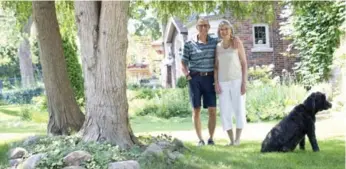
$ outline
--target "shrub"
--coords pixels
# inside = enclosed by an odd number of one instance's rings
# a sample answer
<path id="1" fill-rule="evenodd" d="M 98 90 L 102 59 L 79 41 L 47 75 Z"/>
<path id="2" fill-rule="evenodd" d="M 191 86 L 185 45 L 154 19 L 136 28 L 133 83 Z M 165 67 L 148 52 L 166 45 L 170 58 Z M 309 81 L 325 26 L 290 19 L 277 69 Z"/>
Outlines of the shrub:
<path id="1" fill-rule="evenodd" d="M 47 97 L 45 95 L 42 95 L 38 96 L 34 97 L 33 96 L 32 101 L 36 108 L 38 108 L 40 110 L 47 110 Z"/>
<path id="2" fill-rule="evenodd" d="M 122 150 L 115 146 L 110 144 L 106 142 L 92 142 L 94 141 L 87 142 L 83 141 L 80 137 L 74 136 L 39 136 L 37 140 L 30 144 L 23 144 L 23 141 L 11 143 L 11 147 L 3 147 L 7 151 L 11 148 L 18 147 L 22 147 L 26 149 L 29 154 L 45 153 L 47 155 L 40 160 L 36 168 L 40 168 L 59 169 L 66 167 L 66 164 L 64 164 L 63 159 L 66 155 L 72 152 L 80 150 L 85 151 L 92 155 L 92 159 L 81 164 L 81 167 L 88 169 L 101 169 L 108 168 L 108 164 L 113 162 L 129 160 L 134 160 L 138 161 L 141 165 L 144 164 L 150 160 L 152 161 L 157 158 L 161 158 L 161 156 L 142 156 L 143 151 L 142 147 L 136 145 L 131 148 L 126 150 Z M 151 136 L 139 136 L 138 139 L 142 144 L 146 145 L 157 142 L 162 141 L 168 142 L 173 145 L 174 141 L 172 137 L 164 134 L 155 137 Z M 174 147 L 175 151 L 183 152 L 184 150 L 178 147 Z M 160 163 L 167 165 L 168 156 L 165 156 L 166 160 Z"/>
<path id="3" fill-rule="evenodd" d="M 294 106 L 300 103 L 304 100 L 306 96 L 306 92 L 303 86 L 295 85 L 285 86 L 287 85 L 279 85 L 275 86 L 262 84 L 256 85 L 250 84 L 253 86 L 247 91 L 246 98 L 246 102 L 247 120 L 252 122 L 255 121 L 267 121 L 280 119 L 289 113 Z"/>
<path id="4" fill-rule="evenodd" d="M 32 115 L 29 108 L 25 107 L 26 108 L 22 108 L 20 114 L 21 120 L 26 121 L 31 121 L 32 119 Z"/>
<path id="5" fill-rule="evenodd" d="M 30 104 L 34 96 L 38 96 L 42 94 L 44 92 L 44 88 L 40 87 L 37 88 L 21 90 L 15 90 L 4 92 L 1 94 L 0 95 L 0 99 L 8 104 Z"/>
<path id="6" fill-rule="evenodd" d="M 150 104 L 147 104 L 144 108 L 137 112 L 136 111 L 136 115 L 140 116 L 144 116 L 149 114 L 153 114 L 156 115 L 156 114 L 159 110 L 159 106 L 156 104 L 148 103 Z"/>
<path id="7" fill-rule="evenodd" d="M 137 90 L 137 93 L 135 97 L 133 98 L 136 99 L 152 99 L 157 96 L 160 97 L 161 97 L 161 93 L 162 93 L 160 89 L 155 89 L 144 88 Z"/>
<path id="8" fill-rule="evenodd" d="M 127 86 L 128 89 L 131 90 L 136 90 L 140 88 L 140 85 L 135 83 L 129 83 Z"/>
<path id="9" fill-rule="evenodd" d="M 189 101 L 188 91 L 187 87 L 182 89 L 170 89 L 158 90 L 160 91 L 158 95 L 153 99 L 148 101 L 148 103 L 143 108 L 136 111 L 135 114 L 138 115 L 142 116 L 147 115 L 153 115 L 158 117 L 167 118 L 179 116 L 186 116 L 191 114 L 190 102 Z"/>
<path id="10" fill-rule="evenodd" d="M 9 80 L 4 80 L 4 79 L 8 79 L 11 77 L 18 77 L 20 76 L 20 72 L 19 59 L 17 55 L 18 45 L 14 44 L 11 44 L 7 43 L 7 45 L 0 45 L 0 76 L 1 80 L 3 80 L 3 89 L 12 89 L 14 85 L 9 83 Z"/>
<path id="11" fill-rule="evenodd" d="M 260 80 L 262 82 L 267 83 L 271 80 L 273 71 L 274 65 L 270 64 L 272 65 L 266 65 L 251 67 L 248 70 L 248 77 L 250 81 L 255 80 Z"/>
<path id="12" fill-rule="evenodd" d="M 3 100 L 2 99 L 0 94 L 0 106 L 8 104 L 7 103 L 7 102 Z"/>
<path id="13" fill-rule="evenodd" d="M 185 78 L 187 77 L 182 76 L 178 78 L 176 86 L 179 88 L 183 88 L 187 87 L 188 83 L 187 79 Z"/>
<path id="14" fill-rule="evenodd" d="M 63 162 L 63 159 L 68 153 L 79 150 L 83 150 L 88 152 L 93 155 L 91 160 L 80 165 L 87 169 L 96 169 L 107 168 L 109 163 L 112 162 L 121 161 L 138 157 L 141 152 L 138 147 L 134 147 L 128 151 L 121 151 L 117 146 L 113 146 L 109 143 L 85 142 L 81 140 L 81 138 L 74 136 L 57 136 L 55 137 L 42 137 L 34 144 L 26 145 L 22 145 L 22 143 L 17 143 L 13 144 L 13 147 L 20 146 L 26 149 L 30 153 L 34 154 L 39 153 L 47 153 L 47 156 L 40 161 L 37 168 L 63 168 L 66 166 Z"/>

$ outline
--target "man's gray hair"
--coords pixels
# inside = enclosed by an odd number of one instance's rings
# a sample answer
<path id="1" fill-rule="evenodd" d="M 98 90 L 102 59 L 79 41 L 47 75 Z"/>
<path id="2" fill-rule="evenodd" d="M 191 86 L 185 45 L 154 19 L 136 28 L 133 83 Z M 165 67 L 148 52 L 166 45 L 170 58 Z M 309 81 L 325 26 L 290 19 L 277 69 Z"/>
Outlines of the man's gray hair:
<path id="1" fill-rule="evenodd" d="M 197 21 L 197 26 L 199 22 L 201 22 L 206 21 L 209 25 L 209 20 L 205 17 L 200 17 Z"/>

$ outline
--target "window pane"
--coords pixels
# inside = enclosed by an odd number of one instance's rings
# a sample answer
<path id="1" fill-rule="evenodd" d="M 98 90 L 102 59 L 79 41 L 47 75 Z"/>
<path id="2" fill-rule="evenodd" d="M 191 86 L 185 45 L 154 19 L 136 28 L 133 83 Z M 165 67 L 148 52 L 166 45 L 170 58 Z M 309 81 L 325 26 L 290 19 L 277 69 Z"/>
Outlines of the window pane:
<path id="1" fill-rule="evenodd" d="M 266 44 L 266 36 L 265 27 L 263 26 L 255 26 L 254 30 L 255 29 L 254 35 L 255 37 L 255 44 Z"/>

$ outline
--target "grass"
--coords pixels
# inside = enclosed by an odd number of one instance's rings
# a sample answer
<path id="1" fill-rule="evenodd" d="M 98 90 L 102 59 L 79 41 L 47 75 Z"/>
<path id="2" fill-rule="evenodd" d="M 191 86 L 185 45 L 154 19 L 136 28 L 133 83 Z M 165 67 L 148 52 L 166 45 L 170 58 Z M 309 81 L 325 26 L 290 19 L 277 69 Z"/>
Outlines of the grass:
<path id="1" fill-rule="evenodd" d="M 46 133 L 46 124 L 48 120 L 48 114 L 45 112 L 41 112 L 36 110 L 32 108 L 30 112 L 32 115 L 32 121 L 21 121 L 21 113 L 22 109 L 26 107 L 31 107 L 28 105 L 13 105 L 9 106 L 0 106 L 0 133 Z M 131 126 L 134 132 L 143 132 L 164 131 L 187 130 L 191 130 L 193 126 L 191 117 L 176 117 L 168 119 L 159 118 L 154 116 L 130 116 L 130 120 Z M 204 110 L 201 115 L 202 125 L 203 123 L 203 128 L 207 128 L 208 116 L 207 112 Z M 220 120 L 217 120 L 217 125 L 220 125 Z"/>
<path id="2" fill-rule="evenodd" d="M 4 143 L 0 143 L 0 168 L 4 168 L 7 163 L 7 153 L 9 149 L 9 148 L 8 144 Z"/>
<path id="3" fill-rule="evenodd" d="M 335 169 L 344 169 L 345 161 L 345 146 L 343 141 L 336 139 L 331 140 L 324 140 L 319 142 L 321 151 L 316 153 L 312 151 L 307 143 L 307 150 L 303 151 L 299 150 L 289 153 L 268 153 L 264 154 L 259 152 L 260 148 L 260 142 L 243 142 L 239 147 L 226 147 L 222 145 L 198 147 L 191 144 L 186 144 L 192 151 L 185 154 L 185 158 L 173 166 L 169 167 L 159 160 L 155 161 L 150 165 L 146 166 L 142 168 L 158 168 L 196 169 L 279 169 Z M 224 140 L 220 143 L 227 144 Z"/>
<path id="4" fill-rule="evenodd" d="M 191 130 L 193 129 L 193 125 L 191 117 L 175 117 L 168 119 L 159 118 L 154 116 L 134 116 L 130 118 L 131 127 L 135 133 L 139 132 L 143 132 L 164 131 L 168 131 L 187 130 Z M 207 129 L 208 117 L 207 113 L 202 113 L 201 116 L 201 120 L 203 129 Z M 217 126 L 221 126 L 221 123 L 218 116 L 217 119 Z"/>
<path id="5" fill-rule="evenodd" d="M 212 169 L 290 169 L 344 169 L 345 159 L 345 146 L 344 141 L 340 138 L 334 138 L 332 139 L 319 141 L 321 151 L 316 153 L 312 151 L 308 143 L 305 151 L 298 150 L 288 153 L 266 153 L 264 154 L 259 152 L 261 143 L 257 141 L 244 141 L 240 146 L 234 147 L 229 147 L 223 146 L 226 144 L 226 140 L 216 140 L 218 145 L 212 146 L 196 147 L 194 143 L 185 143 L 189 150 L 185 153 L 185 157 L 173 164 L 167 164 L 166 159 L 162 158 L 156 158 L 147 162 L 141 162 L 141 168 L 146 169 Z M 9 147 L 6 143 L 0 141 L 0 169 L 6 166 L 8 161 L 7 154 Z"/>
<path id="6" fill-rule="evenodd" d="M 196 143 L 185 143 L 192 150 L 186 153 L 184 158 L 173 165 L 167 165 L 165 159 L 159 158 L 147 164 L 141 164 L 143 168 L 147 168 L 164 169 L 168 168 L 187 169 L 250 169 L 254 168 L 259 169 L 275 169 L 279 168 L 286 169 L 330 169 L 328 168 L 339 169 L 344 168 L 345 160 L 345 147 L 344 142 L 339 138 L 335 139 L 323 140 L 319 141 L 321 152 L 316 153 L 312 152 L 309 144 L 307 142 L 307 150 L 303 151 L 297 150 L 291 153 L 273 153 L 263 154 L 259 153 L 260 146 L 260 142 L 256 141 L 248 142 L 244 142 L 238 147 L 225 147 L 226 140 L 215 140 L 218 145 L 213 146 L 197 147 L 193 145 Z M 31 121 L 22 121 L 20 116 L 23 106 L 0 106 L 0 168 L 5 168 L 4 166 L 8 164 L 7 154 L 9 147 L 8 143 L 25 137 L 29 133 L 43 134 L 46 130 L 46 123 L 43 122 L 39 123 Z M 190 117 L 186 118 L 177 118 L 165 119 L 149 116 L 134 116 L 129 119 L 134 132 L 166 131 L 189 130 L 193 129 L 192 121 Z M 33 110 L 33 119 L 37 116 L 48 118 L 48 114 Z M 206 112 L 203 112 L 201 118 L 202 118 L 203 128 L 207 127 L 207 122 L 208 116 Z M 219 118 L 218 125 L 220 125 Z"/>
<path id="7" fill-rule="evenodd" d="M 0 106 L 0 117 L 1 121 L 5 115 L 20 117 L 22 116 L 23 111 L 27 110 L 29 111 L 32 118 L 31 120 L 32 122 L 41 123 L 47 123 L 48 121 L 48 116 L 47 112 L 39 110 L 34 106 L 32 105 L 6 105 L 4 106 Z"/>
<path id="8" fill-rule="evenodd" d="M 44 133 L 46 130 L 46 124 L 48 120 L 48 114 L 34 109 L 29 105 L 11 105 L 7 106 L 0 106 L 0 133 Z M 30 109 L 30 113 L 32 118 L 30 121 L 26 121 L 22 120 L 22 112 L 24 108 L 29 109 Z M 1 137 L 0 140 L 2 140 Z"/>

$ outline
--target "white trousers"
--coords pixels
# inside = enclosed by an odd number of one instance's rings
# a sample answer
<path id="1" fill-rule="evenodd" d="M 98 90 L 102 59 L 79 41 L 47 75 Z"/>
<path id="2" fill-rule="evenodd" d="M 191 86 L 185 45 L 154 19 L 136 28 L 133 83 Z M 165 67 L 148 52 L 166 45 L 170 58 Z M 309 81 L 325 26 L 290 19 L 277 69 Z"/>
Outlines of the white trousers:
<path id="1" fill-rule="evenodd" d="M 241 84 L 242 80 L 240 79 L 235 79 L 237 80 L 233 80 L 225 82 L 219 82 L 221 90 L 221 92 L 219 95 L 219 103 L 221 119 L 223 128 L 225 131 L 229 130 L 233 128 L 232 124 L 233 120 L 233 116 L 235 115 L 236 123 L 236 128 L 241 129 L 245 127 L 246 121 L 245 99 L 245 94 L 241 96 Z"/>

